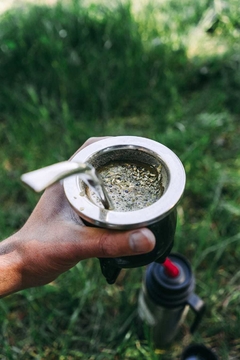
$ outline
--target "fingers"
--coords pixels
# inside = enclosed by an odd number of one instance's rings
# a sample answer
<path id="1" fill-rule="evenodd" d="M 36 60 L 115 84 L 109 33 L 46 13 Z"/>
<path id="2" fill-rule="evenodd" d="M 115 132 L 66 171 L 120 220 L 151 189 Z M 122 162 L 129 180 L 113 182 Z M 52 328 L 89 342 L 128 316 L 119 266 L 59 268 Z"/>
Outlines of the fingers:
<path id="1" fill-rule="evenodd" d="M 81 147 L 80 149 L 85 147 L 91 144 L 100 140 L 106 139 L 110 136 L 106 136 L 102 137 L 92 137 L 90 138 L 86 141 L 85 142 Z"/>
<path id="2" fill-rule="evenodd" d="M 71 159 L 82 149 L 92 144 L 93 143 L 98 141 L 101 140 L 109 138 L 109 136 L 104 136 L 106 137 L 92 137 L 85 141 L 83 145 L 72 155 L 70 159 Z"/>
<path id="3" fill-rule="evenodd" d="M 83 227 L 77 243 L 77 248 L 80 256 L 83 256 L 83 258 L 96 257 L 114 257 L 135 255 L 150 252 L 154 248 L 155 244 L 155 238 L 153 234 L 149 229 L 145 228 L 129 231 L 124 232 L 122 231 L 111 231 L 104 229 L 95 228 Z"/>

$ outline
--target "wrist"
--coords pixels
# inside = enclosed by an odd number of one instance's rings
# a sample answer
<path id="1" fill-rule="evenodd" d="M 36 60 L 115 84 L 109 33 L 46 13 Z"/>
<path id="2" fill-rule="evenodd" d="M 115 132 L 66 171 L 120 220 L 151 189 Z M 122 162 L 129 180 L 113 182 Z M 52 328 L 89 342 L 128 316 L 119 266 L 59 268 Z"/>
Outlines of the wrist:
<path id="1" fill-rule="evenodd" d="M 17 234 L 1 242 L 0 243 L 0 298 L 8 295 L 14 292 L 16 292 L 22 289 L 22 277 L 21 273 L 22 263 L 21 258 L 19 255 L 17 243 L 18 243 Z"/>

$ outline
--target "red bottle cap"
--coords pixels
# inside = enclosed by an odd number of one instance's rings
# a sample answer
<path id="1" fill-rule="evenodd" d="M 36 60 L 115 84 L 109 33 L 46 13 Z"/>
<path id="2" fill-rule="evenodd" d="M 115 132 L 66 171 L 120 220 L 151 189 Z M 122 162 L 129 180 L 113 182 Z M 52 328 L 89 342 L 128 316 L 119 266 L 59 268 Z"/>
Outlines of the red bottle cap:
<path id="1" fill-rule="evenodd" d="M 166 275 L 172 278 L 176 278 L 179 274 L 179 269 L 169 258 L 165 258 L 167 259 L 162 264 L 164 268 L 164 271 Z"/>

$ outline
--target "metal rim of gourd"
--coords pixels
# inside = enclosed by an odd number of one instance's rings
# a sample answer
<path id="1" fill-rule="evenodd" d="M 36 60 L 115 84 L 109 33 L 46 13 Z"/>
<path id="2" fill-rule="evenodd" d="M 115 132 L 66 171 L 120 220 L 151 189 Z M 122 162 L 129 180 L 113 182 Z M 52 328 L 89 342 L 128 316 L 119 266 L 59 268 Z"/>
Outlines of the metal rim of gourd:
<path id="1" fill-rule="evenodd" d="M 130 159 L 143 162 L 149 162 L 153 165 L 161 164 L 163 171 L 165 190 L 162 196 L 156 202 L 142 209 L 126 212 L 121 212 L 112 210 L 108 210 L 98 206 L 90 200 L 86 193 L 83 194 L 85 186 L 77 175 L 72 176 L 63 180 L 64 191 L 69 202 L 73 208 L 81 218 L 94 225 L 106 228 L 119 229 L 131 229 L 146 226 L 161 220 L 173 210 L 180 199 L 184 191 L 186 179 L 185 171 L 181 161 L 174 152 L 164 145 L 148 138 L 133 136 L 116 136 L 102 139 L 82 149 L 72 157 L 71 161 L 87 162 L 96 167 L 104 165 L 106 161 L 119 159 L 123 160 Z"/>

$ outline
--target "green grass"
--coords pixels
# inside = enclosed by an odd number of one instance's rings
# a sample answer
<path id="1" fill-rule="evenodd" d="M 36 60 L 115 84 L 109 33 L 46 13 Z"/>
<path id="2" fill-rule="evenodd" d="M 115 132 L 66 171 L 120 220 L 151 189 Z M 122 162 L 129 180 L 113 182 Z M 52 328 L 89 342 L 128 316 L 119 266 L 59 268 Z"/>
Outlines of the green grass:
<path id="1" fill-rule="evenodd" d="M 196 292 L 208 303 L 207 312 L 196 334 L 192 338 L 187 330 L 192 319 L 189 315 L 176 340 L 169 348 L 159 352 L 154 350 L 150 341 L 139 342 L 134 319 L 138 295 L 144 268 L 127 270 L 116 285 L 108 286 L 100 273 L 98 260 L 94 259 L 82 262 L 51 284 L 41 288 L 26 290 L 0 300 L 0 359 L 57 359 L 61 360 L 84 359 L 95 360 L 176 359 L 186 345 L 193 341 L 202 342 L 216 350 L 221 359 L 238 358 L 240 350 L 240 295 L 239 284 L 240 234 L 239 229 L 240 207 L 240 141 L 240 80 L 239 63 L 240 55 L 239 6 L 237 0 L 223 2 L 167 0 L 145 4 L 137 13 L 128 3 L 106 6 L 93 4 L 85 7 L 78 1 L 71 1 L 66 7 L 62 2 L 50 8 L 29 6 L 21 10 L 11 10 L 1 16 L 0 29 L 0 141 L 2 149 L 0 156 L 0 177 L 1 193 L 0 226 L 2 239 L 18 229 L 28 217 L 39 197 L 23 187 L 19 180 L 21 173 L 69 158 L 88 137 L 103 135 L 135 135 L 148 137 L 167 145 L 181 158 L 187 173 L 186 191 L 178 207 L 178 224 L 173 251 L 180 251 L 191 261 L 197 280 Z"/>

